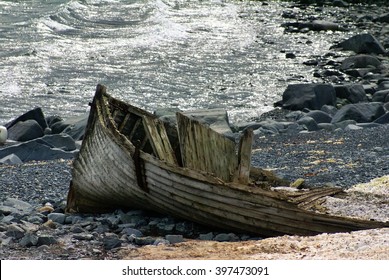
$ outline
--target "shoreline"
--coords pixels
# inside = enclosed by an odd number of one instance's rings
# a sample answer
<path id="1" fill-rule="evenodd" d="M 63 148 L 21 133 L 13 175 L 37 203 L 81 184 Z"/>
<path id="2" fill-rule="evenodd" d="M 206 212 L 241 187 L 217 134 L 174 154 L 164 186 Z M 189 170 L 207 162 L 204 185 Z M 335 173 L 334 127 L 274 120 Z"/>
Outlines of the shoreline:
<path id="1" fill-rule="evenodd" d="M 1 207 L 0 240 L 0 259 L 129 259 L 165 258 L 169 259 L 182 258 L 222 258 L 233 249 L 242 250 L 229 257 L 241 259 L 322 259 L 389 259 L 388 229 L 373 230 L 339 234 L 323 234 L 312 237 L 284 236 L 249 241 L 244 240 L 258 237 L 199 228 L 194 224 L 164 216 L 154 217 L 136 209 L 129 213 L 116 212 L 103 215 L 88 214 L 68 215 L 63 213 L 67 190 L 71 179 L 71 160 L 40 161 L 11 165 L 0 165 Z M 323 185 L 340 186 L 346 189 L 358 183 L 365 183 L 388 174 L 389 170 L 389 141 L 385 138 L 389 133 L 389 125 L 369 128 L 331 131 L 325 130 L 292 134 L 280 133 L 274 134 L 258 133 L 253 148 L 253 166 L 275 170 L 280 177 L 292 180 L 303 178 L 308 185 Z M 336 72 L 321 72 L 325 70 L 337 70 L 339 63 L 334 54 L 334 59 L 321 58 L 317 59 L 318 67 L 313 70 L 325 80 L 340 81 L 345 74 Z M 349 82 L 367 86 L 377 84 L 380 79 L 388 79 L 388 72 L 381 75 L 357 70 L 357 77 L 349 77 Z M 214 239 L 209 241 L 192 239 L 188 241 L 188 232 L 205 239 Z M 380 215 L 387 216 L 386 207 L 382 207 Z M 382 60 L 387 64 L 389 59 L 385 56 Z M 132 230 L 127 232 L 123 224 Z"/>

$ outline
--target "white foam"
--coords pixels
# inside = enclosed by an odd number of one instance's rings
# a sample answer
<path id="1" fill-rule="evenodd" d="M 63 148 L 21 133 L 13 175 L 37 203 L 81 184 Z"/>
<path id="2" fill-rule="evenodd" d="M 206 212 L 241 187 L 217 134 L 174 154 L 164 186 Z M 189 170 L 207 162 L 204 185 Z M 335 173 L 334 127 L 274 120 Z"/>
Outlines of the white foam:
<path id="1" fill-rule="evenodd" d="M 72 27 L 58 22 L 51 19 L 51 18 L 48 17 L 41 20 L 42 25 L 43 24 L 51 30 L 57 32 L 65 32 L 70 30 L 74 30 L 76 29 Z"/>

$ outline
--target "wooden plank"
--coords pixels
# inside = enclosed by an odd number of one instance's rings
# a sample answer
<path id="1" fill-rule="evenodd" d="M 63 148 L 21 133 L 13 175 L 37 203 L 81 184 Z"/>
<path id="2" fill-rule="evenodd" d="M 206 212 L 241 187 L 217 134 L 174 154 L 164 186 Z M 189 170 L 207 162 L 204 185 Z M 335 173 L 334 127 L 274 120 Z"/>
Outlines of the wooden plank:
<path id="1" fill-rule="evenodd" d="M 121 133 L 123 129 L 127 123 L 128 119 L 129 121 L 130 115 L 131 114 L 127 113 L 124 118 L 121 124 L 119 125 L 118 129 Z"/>
<path id="2" fill-rule="evenodd" d="M 253 130 L 251 129 L 246 129 L 243 134 L 240 140 L 238 154 L 238 168 L 235 176 L 234 181 L 243 184 L 248 184 L 250 175 L 251 163 L 252 144 L 253 138 Z"/>
<path id="3" fill-rule="evenodd" d="M 171 164 L 177 165 L 177 161 L 169 140 L 165 127 L 163 122 L 156 118 L 151 118 L 150 116 L 144 115 L 143 117 L 143 121 L 146 133 L 155 153 L 159 159 L 163 160 Z"/>
<path id="4" fill-rule="evenodd" d="M 177 117 L 178 132 L 179 136 L 181 152 L 184 167 L 207 172 L 210 173 L 226 182 L 231 182 L 238 166 L 238 162 L 235 150 L 235 142 L 216 132 L 204 125 L 193 119 L 191 119 L 183 114 L 178 112 Z"/>

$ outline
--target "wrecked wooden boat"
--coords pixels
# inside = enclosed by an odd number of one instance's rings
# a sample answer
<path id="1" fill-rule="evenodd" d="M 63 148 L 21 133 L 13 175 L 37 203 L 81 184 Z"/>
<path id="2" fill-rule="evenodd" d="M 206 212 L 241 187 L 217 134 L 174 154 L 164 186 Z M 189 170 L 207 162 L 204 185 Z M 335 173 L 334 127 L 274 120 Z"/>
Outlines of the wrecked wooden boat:
<path id="1" fill-rule="evenodd" d="M 245 232 L 262 236 L 273 236 L 285 234 L 312 235 L 325 232 L 341 232 L 373 228 L 388 227 L 389 223 L 328 215 L 311 209 L 323 197 L 343 192 L 337 188 L 320 188 L 290 192 L 275 191 L 271 184 L 283 184 L 269 172 L 251 167 L 251 148 L 253 133 L 249 129 L 244 133 L 238 144 L 183 113 L 177 113 L 177 125 L 171 125 L 162 121 L 152 114 L 109 96 L 104 85 L 98 85 L 91 109 L 85 136 L 78 156 L 73 163 L 72 176 L 67 202 L 67 212 L 104 212 L 119 208 L 146 209 L 182 218 L 215 228 L 238 232 Z"/>

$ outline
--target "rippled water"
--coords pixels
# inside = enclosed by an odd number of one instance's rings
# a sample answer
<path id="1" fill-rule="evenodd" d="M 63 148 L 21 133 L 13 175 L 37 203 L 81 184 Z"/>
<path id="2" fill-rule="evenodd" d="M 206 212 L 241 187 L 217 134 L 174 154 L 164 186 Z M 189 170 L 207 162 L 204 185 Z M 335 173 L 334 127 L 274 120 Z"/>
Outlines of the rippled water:
<path id="1" fill-rule="evenodd" d="M 151 111 L 159 107 L 177 107 L 185 109 L 222 107 L 229 111 L 232 121 L 247 120 L 271 109 L 273 103 L 279 99 L 289 80 L 299 76 L 300 81 L 311 79 L 313 70 L 301 63 L 313 54 L 324 54 L 335 39 L 345 37 L 345 33 L 319 33 L 314 35 L 286 34 L 280 24 L 285 21 L 281 15 L 287 4 L 271 1 L 268 6 L 256 1 L 146 0 L 32 0 L 8 1 L 0 0 L 0 124 L 37 106 L 42 107 L 46 115 L 58 114 L 64 117 L 81 114 L 87 111 L 97 83 L 104 83 L 112 94 Z M 286 59 L 281 50 L 296 52 L 297 60 Z"/>

